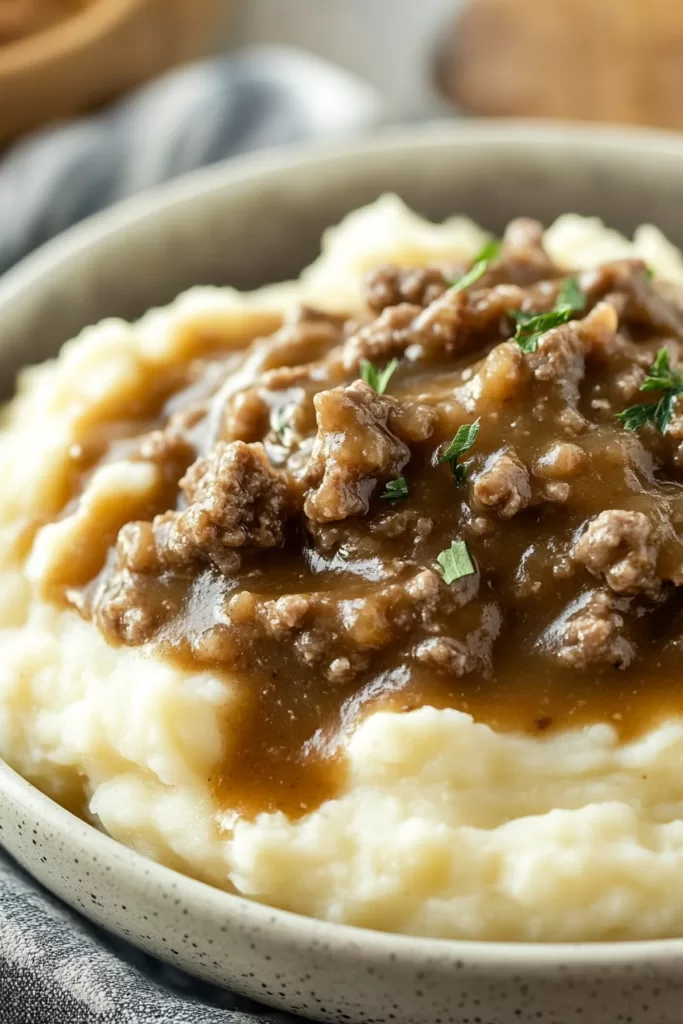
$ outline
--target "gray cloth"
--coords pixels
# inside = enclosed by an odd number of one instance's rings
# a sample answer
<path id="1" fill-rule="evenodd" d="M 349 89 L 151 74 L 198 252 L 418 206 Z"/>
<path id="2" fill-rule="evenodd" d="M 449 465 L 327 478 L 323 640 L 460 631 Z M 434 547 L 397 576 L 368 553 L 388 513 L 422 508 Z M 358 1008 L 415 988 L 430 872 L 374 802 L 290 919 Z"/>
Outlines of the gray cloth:
<path id="1" fill-rule="evenodd" d="M 47 893 L 7 857 L 0 853 L 0 1023 L 5 1024 L 286 1024 L 295 1018 L 260 1007 L 232 994 L 190 978 L 94 928 Z"/>
<path id="2" fill-rule="evenodd" d="M 59 231 L 114 201 L 193 168 L 260 147 L 367 129 L 380 121 L 382 105 L 373 91 L 343 72 L 298 52 L 273 49 L 205 62 L 167 75 L 100 115 L 41 131 L 15 145 L 0 160 L 0 273 Z M 92 927 L 45 892 L 0 851 L 0 1024 L 247 1024 L 254 1021 L 273 1024 L 291 1019 L 252 1005 L 232 995 L 191 980 Z"/>
<path id="3" fill-rule="evenodd" d="M 42 130 L 16 144 L 0 161 L 0 273 L 55 234 L 113 202 L 192 169 L 259 148 L 368 129 L 382 118 L 382 103 L 373 90 L 350 75 L 311 56 L 282 48 L 260 48 L 235 56 L 200 63 L 169 74 L 138 91 L 102 115 Z"/>

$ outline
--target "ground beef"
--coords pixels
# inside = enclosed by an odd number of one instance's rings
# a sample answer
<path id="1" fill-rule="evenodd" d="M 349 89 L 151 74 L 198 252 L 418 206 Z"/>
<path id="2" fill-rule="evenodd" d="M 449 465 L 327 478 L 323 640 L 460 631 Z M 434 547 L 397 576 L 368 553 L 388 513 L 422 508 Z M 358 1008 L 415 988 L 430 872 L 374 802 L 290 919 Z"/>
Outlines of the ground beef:
<path id="1" fill-rule="evenodd" d="M 164 620 L 158 602 L 150 601 L 144 579 L 120 565 L 115 571 L 104 577 L 91 602 L 90 613 L 103 635 L 112 642 L 139 645 L 150 639 Z"/>
<path id="2" fill-rule="evenodd" d="M 580 339 L 587 353 L 594 357 L 606 360 L 613 356 L 619 345 L 617 334 L 619 323 L 619 317 L 614 305 L 608 302 L 599 302 L 592 310 L 588 312 L 584 319 L 578 322 L 578 331 Z"/>
<path id="3" fill-rule="evenodd" d="M 346 342 L 344 360 L 346 369 L 350 371 L 357 369 L 362 359 L 382 363 L 407 352 L 413 362 L 430 357 L 437 353 L 451 355 L 471 349 L 484 334 L 499 338 L 511 333 L 510 311 L 520 309 L 523 305 L 525 297 L 523 290 L 515 286 L 502 284 L 490 289 L 457 290 L 450 288 L 424 308 L 406 302 L 385 309 L 376 320 L 361 329 Z"/>
<path id="4" fill-rule="evenodd" d="M 518 344 L 513 341 L 508 341 L 495 346 L 475 373 L 461 389 L 460 400 L 462 405 L 476 414 L 485 416 L 515 400 L 523 401 L 528 391 L 528 384 L 531 379 L 531 373 L 525 356 Z"/>
<path id="5" fill-rule="evenodd" d="M 410 343 L 420 345 L 423 350 L 438 349 L 448 352 L 455 350 L 458 346 L 458 338 L 463 335 L 465 314 L 468 302 L 467 292 L 451 289 L 424 309 L 415 319 L 410 331 Z"/>
<path id="6" fill-rule="evenodd" d="M 176 518 L 175 513 L 165 513 L 156 518 L 155 524 L 145 521 L 131 522 L 123 526 L 119 532 L 117 542 L 117 553 L 121 570 L 134 573 L 151 574 L 158 572 L 163 568 L 182 565 L 193 559 L 189 545 L 186 545 L 185 558 L 181 547 L 176 558 L 171 557 L 172 547 L 167 543 L 157 538 L 157 533 L 161 535 L 160 523 L 175 522 Z"/>
<path id="7" fill-rule="evenodd" d="M 386 585 L 367 595 L 343 602 L 340 608 L 340 624 L 346 637 L 360 650 L 376 651 L 387 647 L 396 642 L 418 622 L 428 625 L 437 613 L 441 602 L 442 606 L 447 606 L 453 601 L 440 579 L 431 570 L 424 570 L 404 582 Z"/>
<path id="8" fill-rule="evenodd" d="M 566 620 L 560 629 L 558 638 L 552 643 L 550 648 L 561 664 L 567 667 L 581 670 L 597 665 L 604 664 L 624 669 L 631 663 L 635 653 L 633 643 L 623 635 L 624 617 L 612 595 L 602 591 L 597 591 L 591 594 L 583 606 Z"/>
<path id="9" fill-rule="evenodd" d="M 348 386 L 319 393 L 315 398 L 318 432 L 307 470 L 307 478 L 313 489 L 306 498 L 304 509 L 310 519 L 322 523 L 366 514 L 373 494 L 379 484 L 395 478 L 406 465 L 410 457 L 410 450 L 389 427 L 390 414 L 396 409 L 394 401 L 378 394 L 364 382 L 358 381 Z"/>
<path id="10" fill-rule="evenodd" d="M 415 445 L 422 444 L 430 439 L 433 435 L 438 418 L 437 411 L 432 407 L 424 404 L 405 401 L 398 401 L 393 403 L 389 413 L 389 427 L 398 438 L 409 445 Z"/>
<path id="11" fill-rule="evenodd" d="M 137 572 L 155 572 L 162 568 L 200 562 L 212 562 L 224 571 L 233 571 L 239 563 L 236 551 L 245 547 L 267 549 L 283 545 L 285 525 L 294 510 L 293 496 L 284 478 L 271 467 L 260 444 L 248 445 L 240 441 L 229 444 L 220 441 L 208 456 L 199 458 L 190 468 L 180 484 L 188 504 L 183 511 L 172 511 L 156 517 L 153 523 L 134 523 L 124 527 L 119 536 L 118 548 L 121 565 Z"/>
<path id="12" fill-rule="evenodd" d="M 423 618 L 427 615 L 435 612 L 440 602 L 447 600 L 447 595 L 441 580 L 433 570 L 427 569 L 418 573 L 405 584 L 405 592 L 410 600 L 418 607 Z"/>
<path id="13" fill-rule="evenodd" d="M 426 306 L 440 296 L 453 282 L 447 280 L 442 270 L 435 267 L 401 269 L 390 264 L 385 264 L 371 270 L 366 276 L 364 282 L 365 300 L 372 311 L 380 314 L 385 308 L 396 306 L 402 303 L 408 303 L 415 306 Z"/>
<path id="14" fill-rule="evenodd" d="M 494 510 L 501 519 L 510 519 L 531 502 L 531 490 L 529 473 L 514 451 L 502 451 L 491 456 L 484 465 L 483 471 L 477 474 L 472 483 L 473 502 L 483 510 Z"/>
<path id="15" fill-rule="evenodd" d="M 672 415 L 665 432 L 665 436 L 671 444 L 671 455 L 674 465 L 679 468 L 683 468 L 683 396 L 679 396 L 675 401 L 673 407 Z"/>
<path id="16" fill-rule="evenodd" d="M 412 534 L 415 538 L 423 539 L 428 536 L 433 528 L 433 520 L 423 515 L 416 509 L 397 509 L 385 513 L 381 513 L 370 523 L 370 531 L 373 536 L 377 535 L 389 538 L 396 538 Z"/>
<path id="17" fill-rule="evenodd" d="M 362 328 L 349 338 L 345 345 L 344 354 L 344 366 L 349 371 L 357 371 L 363 359 L 382 364 L 388 362 L 393 356 L 402 355 L 410 341 L 410 328 L 415 318 L 422 311 L 420 306 L 408 303 L 403 303 L 386 309 L 370 324 Z"/>
<path id="18" fill-rule="evenodd" d="M 574 443 L 560 441 L 555 443 L 537 459 L 534 465 L 534 476 L 554 481 L 571 479 L 580 474 L 585 468 L 588 460 L 584 451 Z"/>
<path id="19" fill-rule="evenodd" d="M 536 350 L 528 355 L 527 359 L 535 378 L 540 381 L 552 381 L 568 404 L 576 406 L 579 396 L 578 386 L 585 376 L 585 348 L 577 327 L 572 322 L 549 331 L 540 338 Z"/>
<path id="20" fill-rule="evenodd" d="M 657 573 L 657 559 L 658 549 L 655 531 L 649 519 L 642 512 L 610 509 L 602 512 L 588 524 L 585 531 L 574 546 L 573 553 L 574 559 L 584 565 L 594 576 L 603 576 L 612 590 L 619 594 L 656 594 L 662 585 Z"/>
<path id="21" fill-rule="evenodd" d="M 244 778 L 284 779 L 287 763 L 300 773 L 282 785 L 299 800 L 301 771 L 322 763 L 369 707 L 454 706 L 499 729 L 553 729 L 607 720 L 652 712 L 680 682 L 683 611 L 683 407 L 678 400 L 663 434 L 650 422 L 630 433 L 616 417 L 628 406 L 658 399 L 639 390 L 664 345 L 675 367 L 683 362 L 682 300 L 667 297 L 640 260 L 620 260 L 571 275 L 548 259 L 540 224 L 520 219 L 509 226 L 500 251 L 479 279 L 463 289 L 453 286 L 468 269 L 378 267 L 365 279 L 366 306 L 339 315 L 301 306 L 270 337 L 256 339 L 243 354 L 231 342 L 209 359 L 150 373 L 149 390 L 155 400 L 86 437 L 74 456 L 71 516 L 100 459 L 144 459 L 161 468 L 162 484 L 153 502 L 121 530 L 94 579 L 68 588 L 65 597 L 114 643 L 160 643 L 163 654 L 217 674 L 226 671 L 240 703 L 240 729 L 229 772 L 242 763 Z M 585 298 L 570 321 L 539 335 L 533 352 L 514 339 L 520 311 L 531 316 L 554 310 L 570 276 Z M 381 370 L 395 357 L 400 365 L 375 390 L 359 378 L 362 359 Z M 469 446 L 452 445 L 464 423 L 470 427 Z"/>
<path id="22" fill-rule="evenodd" d="M 181 514 L 189 536 L 201 548 L 218 538 L 224 547 L 241 547 L 274 548 L 282 545 L 284 538 L 284 523 L 293 510 L 292 498 L 284 479 L 272 469 L 260 444 L 248 445 L 238 441 L 230 444 L 219 443 L 209 455 L 196 461 L 180 483 L 189 507 Z"/>
<path id="23" fill-rule="evenodd" d="M 261 378 L 263 391 L 276 392 L 310 384 L 311 380 L 311 367 L 306 365 L 292 367 L 288 366 L 273 368 L 264 372 Z"/>
<path id="24" fill-rule="evenodd" d="M 340 571 L 343 566 L 361 566 L 372 562 L 376 567 L 375 578 L 385 580 L 394 579 L 400 576 L 408 564 L 413 564 L 414 549 L 428 537 L 433 527 L 433 521 L 421 515 L 418 510 L 400 507 L 400 502 L 394 508 L 390 502 L 382 502 L 381 507 L 373 518 L 371 524 L 357 518 L 322 523 L 306 519 L 306 555 L 319 569 L 323 565 L 335 565 Z M 388 541 L 400 541 L 401 557 L 392 557 L 388 549 Z"/>
<path id="25" fill-rule="evenodd" d="M 415 653 L 416 660 L 434 671 L 440 671 L 456 677 L 462 676 L 472 669 L 476 663 L 464 642 L 448 637 L 436 637 L 423 641 L 417 645 Z"/>
<path id="26" fill-rule="evenodd" d="M 418 315 L 411 327 L 409 341 L 414 359 L 428 357 L 437 353 L 453 355 L 470 350 L 482 337 L 494 340 L 510 334 L 512 330 L 509 313 L 522 307 L 525 293 L 517 287 L 503 284 L 487 289 L 480 289 L 477 283 L 471 290 L 463 291 L 448 290 Z"/>
<path id="27" fill-rule="evenodd" d="M 639 365 L 632 365 L 627 369 L 616 373 L 614 377 L 614 388 L 620 407 L 638 403 L 641 388 L 646 376 L 646 370 Z M 606 407 L 612 412 L 612 404 L 608 403 Z"/>
<path id="28" fill-rule="evenodd" d="M 260 611 L 260 617 L 270 635 L 279 638 L 283 638 L 293 631 L 302 627 L 307 617 L 314 607 L 315 601 L 310 596 L 299 594 L 291 594 L 262 604 Z"/>
<path id="29" fill-rule="evenodd" d="M 338 682 L 346 681 L 367 667 L 369 657 L 396 642 L 419 622 L 428 628 L 445 605 L 455 607 L 456 598 L 447 591 L 437 574 L 428 569 L 411 575 L 401 583 L 394 583 L 340 602 L 325 594 L 293 594 L 274 599 L 243 591 L 231 597 L 227 607 L 228 620 L 245 636 L 262 632 L 277 642 L 287 642 L 303 665 L 318 665 L 327 678 Z M 417 659 L 427 663 L 427 653 L 416 653 Z M 467 664 L 474 666 L 476 658 L 470 657 Z M 441 667 L 450 671 L 449 665 L 441 663 Z"/>
<path id="30" fill-rule="evenodd" d="M 138 458 L 143 461 L 151 461 L 168 471 L 170 476 L 174 476 L 177 471 L 178 467 L 187 467 L 194 457 L 194 448 L 182 432 L 171 427 L 163 430 L 155 430 L 141 439 L 136 452 L 131 453 L 133 458 Z"/>
<path id="31" fill-rule="evenodd" d="M 622 259 L 603 264 L 596 269 L 585 271 L 579 278 L 581 287 L 591 302 L 607 296 L 612 303 L 616 295 L 623 301 L 615 303 L 621 318 L 664 335 L 669 334 L 683 340 L 683 311 L 665 298 L 651 282 L 645 262 L 637 259 Z"/>
<path id="32" fill-rule="evenodd" d="M 482 288 L 477 283 L 467 294 L 467 301 L 463 308 L 461 330 L 467 334 L 468 346 L 473 346 L 477 335 L 495 340 L 513 333 L 513 326 L 509 314 L 526 306 L 526 294 L 522 288 L 510 284 L 502 283 L 489 288 Z"/>
<path id="33" fill-rule="evenodd" d="M 286 319 L 281 329 L 261 344 L 264 356 L 262 367 L 264 371 L 284 366 L 295 367 L 319 359 L 341 340 L 344 330 L 345 318 L 304 306 L 296 306 Z"/>
<path id="34" fill-rule="evenodd" d="M 494 284 L 500 281 L 526 287 L 542 280 L 557 276 L 558 272 L 546 252 L 543 243 L 544 229 L 542 224 L 529 218 L 519 218 L 510 222 L 504 234 L 501 253 L 488 270 L 486 280 L 486 284 Z"/>
<path id="35" fill-rule="evenodd" d="M 105 456 L 105 461 L 110 462 L 124 460 L 135 462 L 148 462 L 157 467 L 166 489 L 177 486 L 181 478 L 197 455 L 196 447 L 192 439 L 193 428 L 207 414 L 204 407 L 201 412 L 197 411 L 190 413 L 173 415 L 167 425 L 162 429 L 157 429 L 137 437 L 117 439 L 109 446 Z"/>
<path id="36" fill-rule="evenodd" d="M 249 389 L 238 393 L 228 400 L 223 417 L 223 424 L 221 430 L 221 439 L 227 442 L 234 441 L 242 441 L 246 443 L 262 440 L 268 429 L 270 416 L 270 408 L 256 389 Z"/>

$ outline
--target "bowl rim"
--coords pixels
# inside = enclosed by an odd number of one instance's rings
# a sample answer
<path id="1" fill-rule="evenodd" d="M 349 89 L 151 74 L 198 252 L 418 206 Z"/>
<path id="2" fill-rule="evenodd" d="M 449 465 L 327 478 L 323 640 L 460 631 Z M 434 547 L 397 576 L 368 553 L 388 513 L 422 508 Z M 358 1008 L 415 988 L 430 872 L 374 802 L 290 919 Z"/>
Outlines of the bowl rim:
<path id="1" fill-rule="evenodd" d="M 446 144 L 458 148 L 541 145 L 548 150 L 581 152 L 629 156 L 636 150 L 648 150 L 652 157 L 675 157 L 683 163 L 683 133 L 650 128 L 530 119 L 469 119 L 437 118 L 416 125 L 383 127 L 373 130 L 373 134 L 349 140 L 321 140 L 282 145 L 221 160 L 207 166 L 185 172 L 172 180 L 152 186 L 139 193 L 119 200 L 59 233 L 0 275 L 0 303 L 9 301 L 11 293 L 22 290 L 55 263 L 64 261 L 126 230 L 130 225 L 156 219 L 166 211 L 206 195 L 247 184 L 253 179 L 267 180 L 284 172 L 305 167 L 310 171 L 352 155 L 355 159 L 401 152 L 408 147 L 439 148 Z"/>
<path id="2" fill-rule="evenodd" d="M 268 935 L 269 939 L 288 944 L 313 941 L 326 948 L 336 957 L 351 957 L 359 949 L 378 963 L 390 958 L 407 959 L 427 966 L 461 961 L 469 967 L 485 969 L 502 965 L 519 970 L 551 970 L 561 963 L 568 968 L 581 969 L 608 964 L 614 966 L 679 960 L 683 952 L 683 938 L 656 939 L 613 942 L 512 942 L 414 936 L 324 920 L 289 911 L 212 886 L 144 856 L 67 810 L 20 775 L 0 758 L 0 787 L 20 806 L 32 807 L 41 824 L 59 834 L 68 829 L 70 840 L 106 863 L 114 859 L 135 885 L 148 888 L 150 878 L 195 906 L 202 913 L 228 923 L 237 919 L 248 920 L 252 929 Z"/>
<path id="3" fill-rule="evenodd" d="M 326 162 L 402 151 L 409 147 L 438 148 L 444 145 L 466 148 L 507 145 L 539 146 L 626 155 L 644 147 L 653 156 L 673 156 L 683 162 L 683 134 L 649 129 L 568 124 L 540 120 L 474 121 L 439 120 L 415 126 L 385 129 L 365 139 L 284 146 L 223 161 L 182 175 L 177 179 L 117 203 L 58 235 L 0 277 L 0 317 L 16 298 L 35 286 L 54 264 L 67 261 L 126 230 L 129 225 L 161 217 L 168 211 L 211 194 L 304 166 L 309 172 Z M 424 965 L 462 961 L 475 968 L 516 968 L 542 972 L 562 966 L 577 970 L 604 965 L 617 966 L 678 960 L 683 954 L 683 938 L 585 942 L 514 942 L 423 937 L 382 931 L 308 917 L 214 887 L 147 858 L 73 814 L 39 790 L 0 758 L 0 786 L 17 806 L 29 806 L 41 821 L 109 860 L 114 857 L 135 883 L 144 886 L 153 875 L 161 886 L 173 887 L 203 913 L 229 921 L 241 916 L 277 942 L 317 941 L 343 960 L 359 950 L 378 962 L 388 958 L 407 959 Z"/>

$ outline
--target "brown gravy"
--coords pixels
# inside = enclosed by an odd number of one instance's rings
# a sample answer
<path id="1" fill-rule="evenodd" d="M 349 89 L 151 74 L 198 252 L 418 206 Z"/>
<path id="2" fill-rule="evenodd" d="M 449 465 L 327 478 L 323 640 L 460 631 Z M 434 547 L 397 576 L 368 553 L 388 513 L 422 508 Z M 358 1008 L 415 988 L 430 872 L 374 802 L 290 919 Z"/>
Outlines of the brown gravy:
<path id="1" fill-rule="evenodd" d="M 371 709 L 457 708 L 496 728 L 538 735 L 595 722 L 611 723 L 625 740 L 683 709 L 683 541 L 682 420 L 675 405 L 663 432 L 650 423 L 633 433 L 615 418 L 624 408 L 652 400 L 639 389 L 659 350 L 667 346 L 674 368 L 683 342 L 683 314 L 653 286 L 643 265 L 629 260 L 577 276 L 584 309 L 540 337 L 533 352 L 514 342 L 514 310 L 545 314 L 556 306 L 563 277 L 544 255 L 537 226 L 518 221 L 508 230 L 501 253 L 478 282 L 456 293 L 436 267 L 419 283 L 384 268 L 368 284 L 369 310 L 348 321 L 309 309 L 245 353 L 262 352 L 259 367 L 242 389 L 231 390 L 237 360 L 234 351 L 168 370 L 168 378 L 150 380 L 150 401 L 86 437 L 74 460 L 74 501 L 95 465 L 119 456 L 145 458 L 141 436 L 158 431 L 154 457 L 166 465 L 166 487 L 148 521 L 125 529 L 91 581 L 76 580 L 62 593 L 114 643 L 152 643 L 189 670 L 213 670 L 237 681 L 238 702 L 227 711 L 230 754 L 212 782 L 223 806 L 248 815 L 279 808 L 296 817 L 338 792 L 346 771 L 342 737 Z M 455 541 L 466 541 L 473 569 L 449 584 L 442 579 L 437 557 Z M 438 461 L 459 427 L 477 420 L 480 432 L 458 462 L 466 468 L 457 480 L 451 464 Z M 383 396 L 358 380 L 360 356 L 381 368 L 392 358 L 400 360 Z M 408 494 L 395 502 L 382 495 L 399 476 Z"/>

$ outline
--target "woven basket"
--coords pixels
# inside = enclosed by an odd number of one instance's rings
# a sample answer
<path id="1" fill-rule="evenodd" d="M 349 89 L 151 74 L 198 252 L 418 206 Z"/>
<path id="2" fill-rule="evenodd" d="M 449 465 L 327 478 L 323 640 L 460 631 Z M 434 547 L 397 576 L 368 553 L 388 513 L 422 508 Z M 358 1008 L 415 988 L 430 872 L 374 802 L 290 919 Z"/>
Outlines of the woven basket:
<path id="1" fill-rule="evenodd" d="M 0 141 L 5 141 L 47 122 L 87 111 L 165 70 L 200 55 L 226 9 L 226 0 L 93 0 L 83 10 L 46 30 L 0 47 Z"/>

